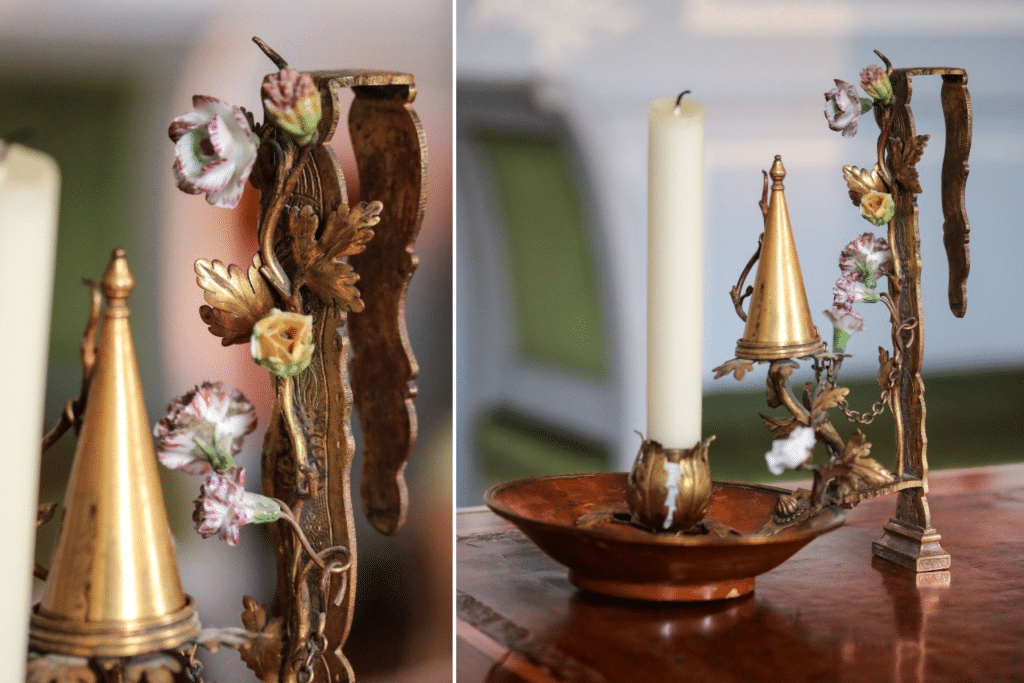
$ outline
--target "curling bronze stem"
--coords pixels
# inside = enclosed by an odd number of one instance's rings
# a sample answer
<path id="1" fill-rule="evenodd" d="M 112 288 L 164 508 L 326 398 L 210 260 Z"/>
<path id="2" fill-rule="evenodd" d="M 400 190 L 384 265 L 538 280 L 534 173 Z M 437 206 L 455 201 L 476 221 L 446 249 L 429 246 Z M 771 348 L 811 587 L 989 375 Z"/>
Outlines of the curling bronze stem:
<path id="1" fill-rule="evenodd" d="M 82 362 L 82 382 L 79 396 L 68 400 L 58 422 L 42 439 L 41 452 L 45 453 L 67 430 L 74 427 L 77 434 L 81 427 L 81 419 L 85 409 L 92 372 L 96 359 L 96 336 L 102 303 L 102 295 L 98 286 L 91 279 L 84 279 L 83 283 L 90 288 L 91 303 L 90 312 L 80 346 Z"/>
<path id="2" fill-rule="evenodd" d="M 281 170 L 278 174 L 273 199 L 263 219 L 260 232 L 260 251 L 265 265 L 261 269 L 285 300 L 292 297 L 291 284 L 278 259 L 274 248 L 276 239 L 276 228 L 286 202 L 301 176 L 302 170 L 310 154 L 311 146 L 302 147 L 293 165 L 289 166 L 293 148 L 290 142 L 288 150 L 277 147 L 283 156 Z M 289 169 L 286 174 L 285 169 Z"/>
<path id="3" fill-rule="evenodd" d="M 293 444 L 296 464 L 300 476 L 306 476 L 308 468 L 307 463 L 307 450 L 304 432 L 299 424 L 295 411 L 294 378 L 278 378 L 279 397 L 283 415 L 289 436 Z"/>

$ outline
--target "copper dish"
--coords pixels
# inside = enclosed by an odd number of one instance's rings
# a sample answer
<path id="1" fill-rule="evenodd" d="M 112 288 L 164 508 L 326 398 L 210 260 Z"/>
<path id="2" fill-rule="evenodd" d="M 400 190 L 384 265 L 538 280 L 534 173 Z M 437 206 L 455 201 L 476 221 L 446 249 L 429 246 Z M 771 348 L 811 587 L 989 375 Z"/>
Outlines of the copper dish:
<path id="1" fill-rule="evenodd" d="M 754 591 L 755 577 L 778 566 L 814 538 L 841 526 L 845 518 L 842 509 L 830 505 L 799 523 L 771 536 L 757 533 L 770 520 L 778 496 L 791 492 L 773 486 L 714 481 L 709 517 L 739 531 L 742 535 L 722 538 L 714 535 L 680 536 L 657 534 L 625 524 L 609 522 L 583 528 L 576 523 L 585 516 L 606 512 L 623 516 L 628 514 L 626 473 L 591 473 L 528 478 L 497 485 L 487 492 L 484 499 L 493 512 L 511 521 L 547 555 L 569 568 L 569 580 L 580 588 L 612 596 L 649 601 L 699 601 L 738 597 Z"/>

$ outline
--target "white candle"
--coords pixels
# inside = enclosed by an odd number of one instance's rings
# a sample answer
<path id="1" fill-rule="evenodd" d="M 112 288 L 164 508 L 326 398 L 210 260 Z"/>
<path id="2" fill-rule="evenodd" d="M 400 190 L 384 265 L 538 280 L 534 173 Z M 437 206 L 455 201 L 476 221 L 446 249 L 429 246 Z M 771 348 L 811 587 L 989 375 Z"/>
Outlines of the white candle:
<path id="1" fill-rule="evenodd" d="M 0 343 L 0 357 L 4 358 L 4 391 L 0 392 L 0 414 L 6 455 L 4 459 L 4 495 L 3 552 L 0 556 L 0 612 L 5 620 L 4 638 L 0 638 L 0 667 L 11 680 L 25 681 L 35 536 L 38 480 L 40 471 L 40 445 L 43 428 L 46 367 L 52 295 L 60 178 L 57 166 L 51 156 L 13 143 L 0 163 L 0 289 L 3 293 L 7 329 Z"/>
<path id="2" fill-rule="evenodd" d="M 704 110 L 700 104 L 685 98 L 676 107 L 676 97 L 652 101 L 649 110 L 648 282 L 648 438 L 659 442 L 666 448 L 691 448 L 701 439 L 701 389 L 703 201 Z"/>

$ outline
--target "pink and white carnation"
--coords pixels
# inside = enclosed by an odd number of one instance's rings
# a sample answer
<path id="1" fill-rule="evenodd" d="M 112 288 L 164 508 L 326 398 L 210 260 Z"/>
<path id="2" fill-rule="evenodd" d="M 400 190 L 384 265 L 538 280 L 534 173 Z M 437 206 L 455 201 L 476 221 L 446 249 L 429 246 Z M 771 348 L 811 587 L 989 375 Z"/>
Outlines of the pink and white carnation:
<path id="1" fill-rule="evenodd" d="M 280 506 L 272 498 L 244 491 L 246 475 L 243 467 L 234 467 L 222 473 L 212 472 L 201 487 L 200 496 L 195 501 L 193 517 L 196 530 L 204 539 L 216 535 L 233 547 L 238 544 L 240 528 L 248 523 L 263 523 L 278 520 L 281 514 Z"/>
<path id="2" fill-rule="evenodd" d="M 764 455 L 770 472 L 775 475 L 780 475 L 789 469 L 796 469 L 807 462 L 812 456 L 812 449 L 816 443 L 815 430 L 810 427 L 796 427 L 787 438 L 773 440 L 772 450 Z"/>
<path id="3" fill-rule="evenodd" d="M 255 408 L 238 390 L 228 393 L 221 381 L 213 383 L 207 381 L 172 401 L 168 407 L 168 414 L 157 423 L 153 435 L 158 439 L 157 456 L 162 464 L 171 469 L 180 469 L 190 474 L 208 474 L 211 470 L 222 471 L 235 467 L 233 457 L 239 453 L 245 436 L 255 429 L 257 420 Z"/>
<path id="4" fill-rule="evenodd" d="M 856 135 L 859 118 L 862 112 L 862 104 L 856 88 L 852 85 L 840 79 L 835 79 L 836 88 L 832 89 L 824 94 L 825 99 L 824 112 L 825 118 L 831 130 L 836 131 L 841 131 L 844 137 L 852 137 Z"/>
<path id="5" fill-rule="evenodd" d="M 837 281 L 833 289 L 834 297 L 834 307 L 838 309 L 851 310 L 854 303 L 865 302 L 870 303 L 879 302 L 879 296 L 875 290 L 869 287 L 861 280 L 858 273 L 844 273 Z"/>
<path id="6" fill-rule="evenodd" d="M 886 240 L 869 232 L 863 234 L 846 246 L 840 254 L 839 267 L 845 273 L 857 273 L 867 286 L 873 289 L 876 285 L 877 279 L 888 274 L 891 266 L 892 253 Z"/>
<path id="7" fill-rule="evenodd" d="M 182 115 L 172 121 L 168 133 L 175 146 L 174 173 L 178 188 L 190 194 L 205 194 L 209 204 L 224 208 L 234 208 L 241 198 L 245 183 L 255 163 L 258 141 L 242 109 L 212 97 L 196 95 L 193 99 L 194 111 Z"/>

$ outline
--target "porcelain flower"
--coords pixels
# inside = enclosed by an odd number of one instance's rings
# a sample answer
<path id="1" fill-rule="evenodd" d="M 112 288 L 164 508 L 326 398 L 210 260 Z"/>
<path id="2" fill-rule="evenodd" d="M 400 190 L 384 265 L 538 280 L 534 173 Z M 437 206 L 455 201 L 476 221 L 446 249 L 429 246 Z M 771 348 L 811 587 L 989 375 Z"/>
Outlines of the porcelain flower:
<path id="1" fill-rule="evenodd" d="M 882 226 L 888 224 L 895 212 L 895 206 L 892 194 L 875 191 L 869 191 L 862 196 L 860 204 L 861 211 L 861 215 L 871 223 L 877 226 Z"/>
<path id="2" fill-rule="evenodd" d="M 223 208 L 234 208 L 238 203 L 255 162 L 258 142 L 242 109 L 212 97 L 196 95 L 193 99 L 194 111 L 182 115 L 172 121 L 168 133 L 175 146 L 175 161 L 173 169 L 179 189 L 191 194 L 205 193 L 208 203 Z"/>
<path id="3" fill-rule="evenodd" d="M 254 361 L 280 377 L 285 378 L 291 377 L 306 369 L 310 362 L 314 348 L 312 333 L 312 316 L 280 311 L 274 308 L 254 325 L 251 341 L 251 351 Z"/>
<path id="4" fill-rule="evenodd" d="M 811 451 L 816 441 L 814 428 L 809 427 L 796 427 L 786 439 L 777 439 L 773 442 L 772 449 L 764 455 L 770 472 L 775 475 L 780 475 L 788 469 L 796 469 L 810 459 Z"/>
<path id="5" fill-rule="evenodd" d="M 158 439 L 157 454 L 161 463 L 171 469 L 180 469 L 190 474 L 205 474 L 213 470 L 223 471 L 234 466 L 233 456 L 238 454 L 245 436 L 255 429 L 257 418 L 253 405 L 237 390 L 228 393 L 221 382 L 212 383 L 207 381 L 172 401 L 168 407 L 168 414 L 159 421 L 154 430 L 154 436 Z"/>
<path id="6" fill-rule="evenodd" d="M 867 94 L 875 100 L 887 105 L 891 103 L 893 95 L 892 85 L 884 69 L 876 65 L 870 65 L 860 72 L 861 86 Z"/>
<path id="7" fill-rule="evenodd" d="M 861 302 L 874 303 L 879 301 L 879 296 L 875 290 L 867 286 L 859 277 L 857 273 L 844 273 L 837 281 L 833 289 L 834 299 L 834 308 L 848 310 L 852 310 L 852 304 Z"/>
<path id="8" fill-rule="evenodd" d="M 862 104 L 855 87 L 839 79 L 834 79 L 837 87 L 825 93 L 824 115 L 831 130 L 840 131 L 844 137 L 852 137 L 856 135 L 860 115 L 862 111 Z"/>
<path id="9" fill-rule="evenodd" d="M 193 515 L 196 531 L 206 538 L 216 535 L 233 547 L 238 544 L 240 528 L 249 523 L 265 523 L 280 519 L 281 509 L 273 499 L 258 494 L 246 492 L 244 488 L 246 476 L 244 468 L 234 467 L 222 473 L 212 472 L 201 487 L 199 498 L 195 499 L 195 508 Z"/>
<path id="10" fill-rule="evenodd" d="M 892 253 L 886 240 L 869 232 L 862 235 L 847 245 L 840 254 L 839 267 L 845 273 L 858 273 L 868 287 L 874 288 L 878 278 L 888 274 L 890 267 Z"/>
<path id="11" fill-rule="evenodd" d="M 844 308 L 833 308 L 823 312 L 832 323 L 834 332 L 833 343 L 833 348 L 836 352 L 843 353 L 847 342 L 851 334 L 865 330 L 864 318 L 852 310 Z"/>
<path id="12" fill-rule="evenodd" d="M 277 73 L 266 75 L 262 85 L 264 107 L 269 118 L 291 135 L 300 146 L 309 144 L 315 137 L 322 114 L 321 99 L 311 75 L 286 67 Z"/>

